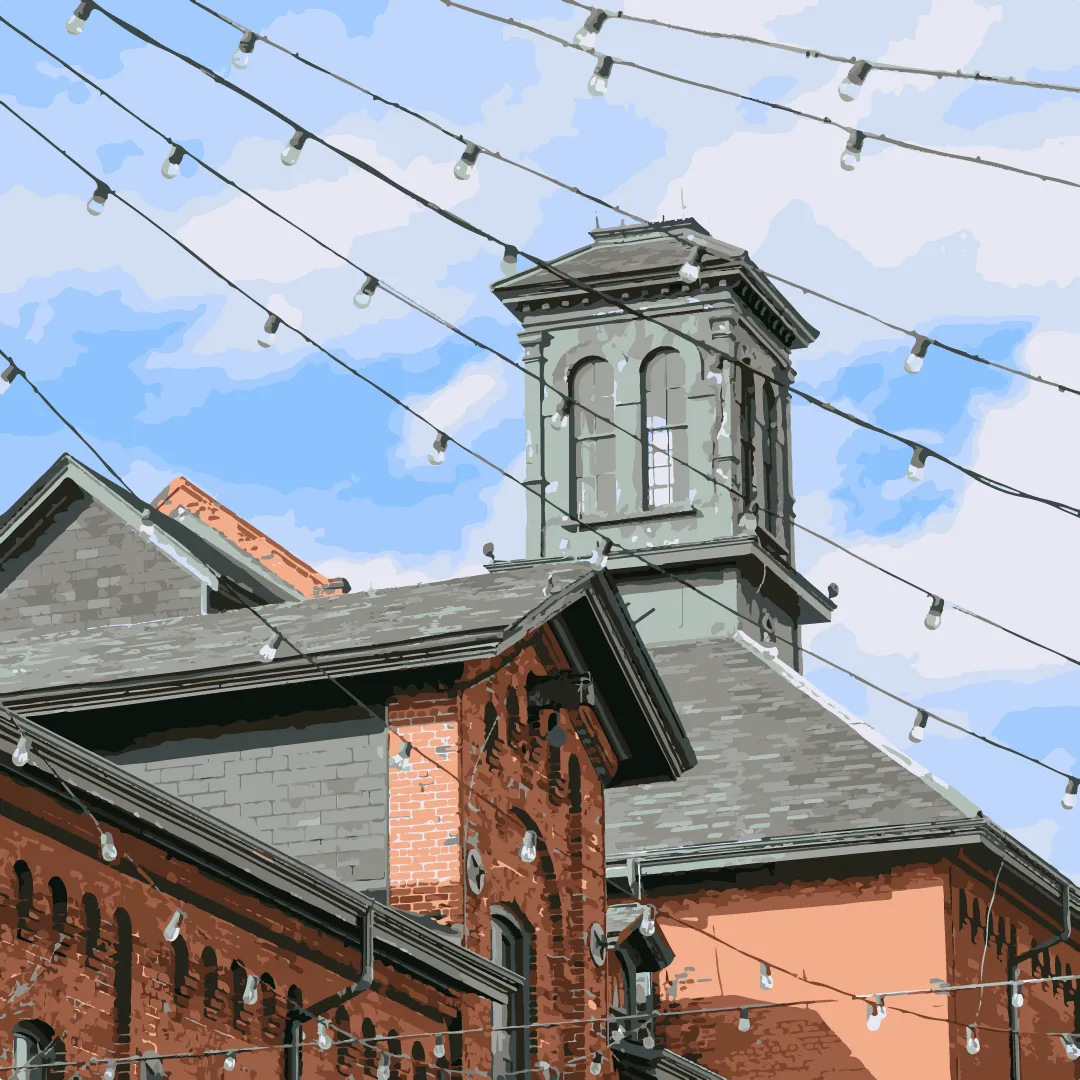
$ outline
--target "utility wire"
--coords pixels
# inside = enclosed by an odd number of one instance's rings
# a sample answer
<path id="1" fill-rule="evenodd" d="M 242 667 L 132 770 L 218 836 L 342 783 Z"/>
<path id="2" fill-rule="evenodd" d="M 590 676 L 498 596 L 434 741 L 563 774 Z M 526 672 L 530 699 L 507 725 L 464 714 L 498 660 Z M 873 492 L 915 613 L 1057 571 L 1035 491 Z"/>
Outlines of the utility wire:
<path id="1" fill-rule="evenodd" d="M 173 148 L 178 148 L 212 175 L 347 264 L 377 283 L 378 288 L 477 347 L 496 357 L 565 400 L 566 395 L 536 372 L 474 336 L 411 298 L 328 244 L 206 162 L 180 143 L 171 138 L 98 84 L 0 15 L 0 22 L 79 78 Z M 864 564 L 932 599 L 937 599 L 933 592 L 853 551 L 839 542 L 799 522 L 794 516 L 767 509 L 765 513 L 776 521 L 783 521 L 846 554 Z M 1080 660 L 1018 632 L 994 620 L 949 601 L 950 607 L 1025 642 L 1079 666 Z M 732 484 L 669 452 L 670 460 L 741 499 L 741 492 Z M 645 446 L 644 435 L 632 431 L 584 404 L 575 402 L 574 406 Z M 86 444 L 106 467 L 111 469 L 92 446 Z M 888 323 L 882 323 L 904 333 L 912 333 Z M 189 0 L 200 7 L 206 7 L 198 0 Z M 993 363 L 966 353 L 983 363 Z M 41 392 L 27 380 L 36 394 Z M 797 288 L 802 287 L 779 278 Z"/>
<path id="2" fill-rule="evenodd" d="M 711 31 L 629 14 L 623 11 L 604 10 L 606 17 L 672 30 L 712 39 L 729 40 L 757 45 L 804 56 L 809 59 L 820 59 L 849 64 L 864 63 L 874 70 L 966 80 L 1073 93 L 1080 93 L 1080 87 L 1066 84 L 1035 81 L 975 72 L 915 67 L 866 60 L 860 57 L 835 55 L 820 50 L 729 32 Z M 578 0 L 562 0 L 567 4 L 588 11 L 601 10 Z"/>
<path id="3" fill-rule="evenodd" d="M 0 99 L 0 106 L 96 183 L 98 190 L 105 190 L 202 265 L 222 282 L 290 330 L 312 347 L 431 429 L 503 477 L 539 499 L 540 493 L 481 453 L 440 430 L 436 425 L 402 399 L 337 356 L 309 335 L 273 313 L 269 308 L 131 202 L 107 187 L 104 182 L 7 103 Z M 1039 766 L 1064 778 L 1071 784 L 1080 780 L 1047 763 L 922 708 L 813 650 L 801 648 L 802 654 L 812 657 L 918 713 Z M 649 569 L 669 578 L 750 625 L 753 621 L 692 582 L 649 560 L 639 552 L 607 537 L 596 524 L 587 523 L 548 499 L 553 508 L 583 529 L 597 536 L 598 544 L 628 555 Z M 361 707 L 372 711 L 319 664 L 290 641 L 259 612 L 255 616 Z M 781 639 L 795 650 L 800 648 L 793 639 Z"/>
<path id="4" fill-rule="evenodd" d="M 720 94 L 731 98 L 756 104 L 806 120 L 810 120 L 843 131 L 849 135 L 938 157 L 975 164 L 1072 188 L 1080 188 L 1080 182 L 1031 170 L 990 159 L 943 150 L 842 124 L 829 118 L 776 102 L 740 93 L 711 84 L 677 75 L 632 61 L 619 58 L 579 45 L 527 23 L 460 3 L 455 0 L 440 0 L 446 6 L 525 31 L 602 60 L 610 60 L 612 64 L 637 70 L 675 82 Z"/>
<path id="5" fill-rule="evenodd" d="M 894 440 L 910 448 L 925 463 L 930 457 L 939 460 L 979 483 L 1014 497 L 1046 505 L 1080 519 L 1080 509 L 1056 499 L 1036 495 L 992 478 L 959 463 L 933 449 L 887 430 L 766 373 L 758 372 L 746 361 L 728 357 L 712 343 L 697 338 L 678 327 L 634 308 L 616 296 L 585 283 L 538 256 L 507 242 L 396 181 L 369 163 L 309 131 L 266 102 L 224 78 L 192 58 L 159 41 L 91 0 L 95 9 L 138 39 L 175 57 L 224 87 L 246 99 L 293 128 L 295 136 L 316 142 L 413 201 L 466 231 L 507 249 L 512 248 L 541 268 L 588 294 L 614 306 L 634 319 L 650 322 L 702 349 L 745 370 L 751 371 L 791 394 L 864 429 Z"/>

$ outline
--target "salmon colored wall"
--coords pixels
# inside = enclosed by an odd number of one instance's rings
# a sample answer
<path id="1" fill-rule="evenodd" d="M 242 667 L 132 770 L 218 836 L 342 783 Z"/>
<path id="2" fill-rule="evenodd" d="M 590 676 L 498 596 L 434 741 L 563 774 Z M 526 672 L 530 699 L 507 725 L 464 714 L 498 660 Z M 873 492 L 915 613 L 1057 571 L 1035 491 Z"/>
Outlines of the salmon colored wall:
<path id="1" fill-rule="evenodd" d="M 947 978 L 946 903 L 948 892 L 947 867 L 923 865 L 873 877 L 736 888 L 701 889 L 681 896 L 648 897 L 658 907 L 659 924 L 675 953 L 675 962 L 658 977 L 658 1044 L 693 1057 L 722 1076 L 748 1080 L 790 1071 L 811 1080 L 843 1073 L 884 1080 L 950 1080 L 950 1031 L 947 998 L 933 996 L 888 1002 L 886 1017 L 877 1031 L 867 1030 L 866 1005 L 844 995 L 927 986 L 931 978 Z M 817 1002 L 772 1010 L 752 1010 L 750 1032 L 737 1032 L 738 1013 L 692 1015 L 694 1009 L 767 1002 Z M 797 974 L 791 976 L 773 968 L 774 989 L 761 990 L 759 963 L 737 950 L 771 961 Z M 933 1019 L 905 1015 L 900 1009 L 911 1009 Z"/>

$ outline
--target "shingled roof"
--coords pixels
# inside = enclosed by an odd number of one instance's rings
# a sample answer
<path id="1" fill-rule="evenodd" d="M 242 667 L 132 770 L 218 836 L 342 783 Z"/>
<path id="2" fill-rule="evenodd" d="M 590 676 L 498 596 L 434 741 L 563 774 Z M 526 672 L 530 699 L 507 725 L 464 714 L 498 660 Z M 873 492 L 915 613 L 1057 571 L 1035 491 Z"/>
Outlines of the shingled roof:
<path id="1" fill-rule="evenodd" d="M 972 818 L 979 812 L 971 803 L 891 745 L 869 725 L 853 717 L 761 647 L 740 633 L 732 637 L 652 649 L 651 653 L 695 749 L 699 764 L 676 781 L 608 792 L 606 807 L 606 834 L 608 858 L 679 846 L 751 841 L 862 828 L 893 827 Z"/>

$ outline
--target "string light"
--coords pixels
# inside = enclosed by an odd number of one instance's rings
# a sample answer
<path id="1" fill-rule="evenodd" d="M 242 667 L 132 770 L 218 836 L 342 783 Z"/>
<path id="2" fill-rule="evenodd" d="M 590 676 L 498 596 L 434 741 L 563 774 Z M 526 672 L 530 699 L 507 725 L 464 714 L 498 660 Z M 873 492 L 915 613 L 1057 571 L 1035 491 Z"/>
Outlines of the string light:
<path id="1" fill-rule="evenodd" d="M 116 860 L 118 853 L 111 833 L 106 831 L 102 831 L 99 837 L 100 849 L 103 860 L 110 863 Z"/>
<path id="2" fill-rule="evenodd" d="M 25 735 L 21 735 L 18 740 L 16 745 L 12 752 L 11 758 L 13 763 L 17 767 L 24 767 L 29 761 L 30 750 L 32 745 L 29 737 Z"/>
<path id="3" fill-rule="evenodd" d="M 258 1002 L 259 992 L 259 979 L 253 974 L 249 974 L 246 978 L 242 999 L 243 1003 L 249 1005 L 254 1005 Z"/>
<path id="4" fill-rule="evenodd" d="M 117 1069 L 117 1063 L 115 1059 L 109 1059 L 105 1062 L 105 1066 L 102 1073 L 102 1080 L 115 1080 Z"/>
<path id="5" fill-rule="evenodd" d="M 838 87 L 838 92 L 841 99 L 847 102 L 854 101 L 859 95 L 867 77 L 873 68 L 867 61 L 857 60 L 851 67 L 847 74 Z"/>
<path id="6" fill-rule="evenodd" d="M 405 772 L 411 771 L 412 766 L 409 760 L 413 747 L 411 742 L 403 740 L 397 753 L 390 759 L 390 763 L 399 770 Z"/>
<path id="7" fill-rule="evenodd" d="M 933 595 L 930 607 L 924 619 L 924 625 L 926 629 L 933 631 L 938 629 L 941 624 L 944 607 L 944 599 Z"/>
<path id="8" fill-rule="evenodd" d="M 379 286 L 379 280 L 371 275 L 367 275 L 362 284 L 353 297 L 353 304 L 359 309 L 364 309 L 369 306 L 375 293 Z"/>
<path id="9" fill-rule="evenodd" d="M 161 173 L 164 178 L 169 179 L 175 178 L 179 174 L 180 164 L 186 152 L 183 148 L 179 147 L 174 144 L 170 144 L 168 153 L 161 167 Z"/>
<path id="10" fill-rule="evenodd" d="M 866 1025 L 869 1031 L 877 1031 L 880 1027 L 887 1014 L 887 1010 L 882 996 L 876 996 L 873 1000 L 867 1003 L 867 1013 Z"/>
<path id="11" fill-rule="evenodd" d="M 567 426 L 569 418 L 570 406 L 570 399 L 563 397 L 558 403 L 551 417 L 551 426 L 556 430 L 564 430 Z"/>
<path id="12" fill-rule="evenodd" d="M 770 965 L 763 961 L 760 964 L 759 980 L 760 988 L 767 991 L 774 989 L 774 980 L 771 971 Z"/>
<path id="13" fill-rule="evenodd" d="M 685 283 L 691 285 L 699 281 L 701 264 L 704 254 L 704 248 L 696 245 L 687 259 L 681 266 L 678 273 L 681 280 Z"/>
<path id="14" fill-rule="evenodd" d="M 268 663 L 272 662 L 276 657 L 279 649 L 283 641 L 283 636 L 279 633 L 275 633 L 259 649 L 259 658 L 261 662 Z"/>
<path id="15" fill-rule="evenodd" d="M 527 830 L 524 834 L 522 842 L 519 848 L 519 855 L 522 861 L 526 863 L 530 863 L 534 862 L 537 856 L 537 833 L 532 830 Z"/>
<path id="16" fill-rule="evenodd" d="M 237 49 L 232 56 L 232 67 L 238 70 L 243 70 L 247 68 L 256 43 L 256 35 L 249 30 L 243 33 Z"/>
<path id="17" fill-rule="evenodd" d="M 608 12 L 601 9 L 592 9 L 581 28 L 576 32 L 573 40 L 575 45 L 583 48 L 590 49 L 594 47 L 599 33 L 609 16 Z"/>
<path id="18" fill-rule="evenodd" d="M 848 172 L 853 171 L 860 160 L 865 138 L 865 133 L 855 130 L 850 133 L 844 150 L 840 158 L 840 165 L 841 169 Z"/>
<path id="19" fill-rule="evenodd" d="M 739 1017 L 737 1025 L 738 1031 L 743 1032 L 748 1032 L 751 1025 L 749 1011 L 748 1007 L 742 1006 L 739 1010 Z"/>
<path id="20" fill-rule="evenodd" d="M 464 181 L 469 179 L 472 173 L 480 152 L 480 148 L 472 142 L 466 142 L 466 148 L 453 168 L 454 176 L 458 179 Z"/>
<path id="21" fill-rule="evenodd" d="M 500 263 L 500 271 L 503 278 L 508 277 L 516 273 L 518 268 L 518 249 L 511 245 L 506 245 Z"/>
<path id="22" fill-rule="evenodd" d="M 904 364 L 904 368 L 907 373 L 914 374 L 919 372 L 922 368 L 924 359 L 930 343 L 929 339 L 922 335 L 915 335 L 915 342 Z"/>
<path id="23" fill-rule="evenodd" d="M 597 1076 L 601 1074 L 603 1066 L 604 1057 L 601 1051 L 595 1051 L 592 1056 L 589 1066 L 589 1072 L 593 1075 Z"/>
<path id="24" fill-rule="evenodd" d="M 977 1030 L 975 1025 L 970 1025 L 965 1028 L 965 1047 L 968 1054 L 973 1055 L 977 1054 L 980 1049 L 980 1042 L 977 1036 Z"/>
<path id="25" fill-rule="evenodd" d="M 613 59 L 607 55 L 598 59 L 595 69 L 588 82 L 588 92 L 594 96 L 604 96 L 608 89 L 610 76 L 613 68 Z"/>
<path id="26" fill-rule="evenodd" d="M 258 339 L 258 344 L 264 348 L 270 348 L 274 338 L 281 324 L 281 318 L 274 314 L 270 314 L 266 320 L 263 329 L 263 336 L 268 340 Z"/>
<path id="27" fill-rule="evenodd" d="M 597 567 L 602 570 L 608 566 L 609 556 L 613 546 L 612 541 L 606 537 L 600 537 L 597 541 L 596 547 L 589 557 L 589 563 Z"/>
<path id="28" fill-rule="evenodd" d="M 377 1080 L 389 1080 L 391 1069 L 391 1059 L 389 1053 L 384 1052 L 377 1068 Z"/>
<path id="29" fill-rule="evenodd" d="M 1074 1061 L 1080 1058 L 1080 1036 L 1063 1035 L 1060 1038 L 1068 1060 Z"/>
<path id="30" fill-rule="evenodd" d="M 1070 777 L 1067 781 L 1066 790 L 1062 798 L 1061 803 L 1063 809 L 1070 810 L 1075 808 L 1077 800 L 1077 793 L 1080 788 L 1080 779 Z"/>
<path id="31" fill-rule="evenodd" d="M 918 743 L 922 741 L 924 737 L 929 715 L 926 710 L 918 709 L 917 713 L 908 737 L 911 742 Z"/>
<path id="32" fill-rule="evenodd" d="M 231 1051 L 225 1055 L 222 1063 L 224 1071 L 233 1071 L 236 1065 L 237 1057 L 236 1053 Z"/>
<path id="33" fill-rule="evenodd" d="M 435 1060 L 441 1060 L 447 1058 L 444 1039 L 442 1034 L 438 1034 L 435 1038 L 433 1050 Z"/>
<path id="34" fill-rule="evenodd" d="M 655 912 L 651 906 L 647 906 L 641 918 L 640 932 L 643 936 L 650 937 L 654 935 L 656 931 Z"/>
<path id="35" fill-rule="evenodd" d="M 906 474 L 907 478 L 913 482 L 918 482 L 922 480 L 924 476 L 924 472 L 928 456 L 927 449 L 920 447 L 914 447 L 911 459 Z"/>
<path id="36" fill-rule="evenodd" d="M 94 192 L 87 204 L 87 211 L 93 216 L 101 215 L 107 199 L 110 193 L 110 188 L 103 182 L 98 181 Z"/>
<path id="37" fill-rule="evenodd" d="M 181 925 L 185 917 L 184 912 L 180 909 L 176 909 L 168 921 L 163 931 L 163 936 L 165 941 L 171 943 L 175 941 L 179 936 Z"/>
<path id="38" fill-rule="evenodd" d="M 76 35 L 82 33 L 86 23 L 93 11 L 95 6 L 92 0 L 85 0 L 79 3 L 74 12 L 68 19 L 65 24 L 65 28 L 69 34 Z"/>
<path id="39" fill-rule="evenodd" d="M 431 465 L 441 465 L 445 459 L 447 448 L 449 444 L 449 439 L 447 435 L 442 432 L 438 432 L 434 440 L 432 452 L 428 455 L 428 459 Z"/>
<path id="40" fill-rule="evenodd" d="M 283 164 L 287 166 L 295 165 L 299 158 L 303 147 L 309 137 L 309 133 L 299 128 L 295 130 L 286 147 L 281 153 L 280 157 Z"/>
<path id="41" fill-rule="evenodd" d="M 1010 1002 L 1013 1008 L 1020 1009 L 1024 1004 L 1024 998 L 1021 984 L 1013 984 L 1010 995 Z"/>
<path id="42" fill-rule="evenodd" d="M 20 374 L 20 370 L 13 361 L 9 361 L 6 366 L 0 374 L 0 395 L 4 394 L 11 386 L 14 382 L 16 377 Z"/>
<path id="43" fill-rule="evenodd" d="M 332 1048 L 333 1044 L 333 1039 L 330 1033 L 328 1022 L 324 1019 L 319 1019 L 317 1026 L 317 1043 L 320 1050 L 326 1051 Z"/>

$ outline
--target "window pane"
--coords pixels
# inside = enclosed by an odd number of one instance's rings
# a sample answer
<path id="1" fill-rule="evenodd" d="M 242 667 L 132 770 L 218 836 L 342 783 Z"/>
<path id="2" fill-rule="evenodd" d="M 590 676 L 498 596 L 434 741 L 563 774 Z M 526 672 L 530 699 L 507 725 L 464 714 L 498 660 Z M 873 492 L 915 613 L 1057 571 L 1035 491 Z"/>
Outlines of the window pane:
<path id="1" fill-rule="evenodd" d="M 14 1050 L 15 1080 L 30 1080 L 32 1070 L 26 1067 L 36 1051 L 36 1046 L 30 1038 L 21 1034 L 16 1034 L 14 1040 Z"/>

